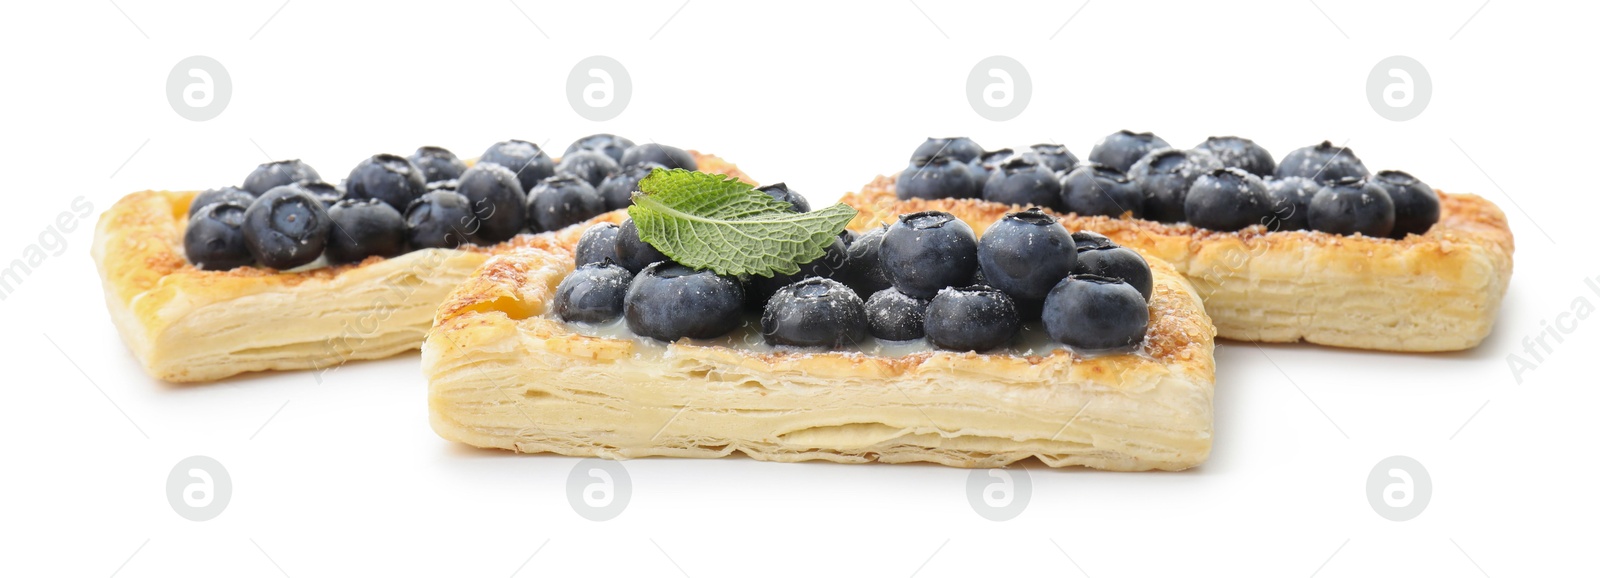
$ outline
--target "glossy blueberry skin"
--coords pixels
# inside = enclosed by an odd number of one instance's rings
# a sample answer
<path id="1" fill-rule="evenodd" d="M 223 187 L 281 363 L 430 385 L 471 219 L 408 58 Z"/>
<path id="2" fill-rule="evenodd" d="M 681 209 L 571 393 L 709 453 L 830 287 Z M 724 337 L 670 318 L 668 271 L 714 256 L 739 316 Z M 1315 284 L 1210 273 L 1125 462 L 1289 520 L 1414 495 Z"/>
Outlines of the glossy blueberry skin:
<path id="1" fill-rule="evenodd" d="M 415 150 L 408 158 L 413 164 L 421 170 L 426 183 L 432 183 L 459 178 L 462 173 L 467 170 L 466 164 L 462 161 L 451 151 L 442 147 L 432 146 L 423 146 Z"/>
<path id="2" fill-rule="evenodd" d="M 986 181 L 998 165 L 1016 155 L 1013 149 L 1007 148 L 993 151 L 987 151 L 967 163 L 969 170 L 976 182 L 982 183 Z"/>
<path id="3" fill-rule="evenodd" d="M 981 194 L 983 183 L 976 180 L 967 164 L 945 157 L 938 157 L 928 160 L 920 165 L 914 163 L 899 174 L 896 180 L 896 196 L 901 199 L 910 199 L 975 198 Z"/>
<path id="4" fill-rule="evenodd" d="M 1200 175 L 1222 167 L 1221 163 L 1208 152 L 1167 148 L 1151 152 L 1133 165 L 1128 174 L 1140 187 L 1144 194 L 1144 218 L 1164 223 L 1175 223 L 1185 220 L 1184 200 L 1189 189 Z"/>
<path id="5" fill-rule="evenodd" d="M 927 310 L 930 300 L 911 297 L 892 288 L 887 288 L 872 294 L 864 305 L 869 331 L 873 336 L 883 340 L 900 341 L 918 339 L 924 337 L 924 324 Z"/>
<path id="6" fill-rule="evenodd" d="M 979 239 L 977 251 L 978 261 L 986 283 L 1004 292 L 1016 300 L 1042 300 L 1055 285 L 1069 274 L 1076 263 L 1077 251 L 1070 233 L 1054 218 L 1036 209 L 1011 213 L 990 226 Z"/>
<path id="7" fill-rule="evenodd" d="M 1272 216 L 1267 225 L 1268 231 L 1292 231 L 1309 229 L 1309 206 L 1312 198 L 1322 188 L 1321 184 L 1303 177 L 1289 177 L 1283 178 L 1269 177 L 1264 180 L 1271 203 L 1271 212 Z"/>
<path id="8" fill-rule="evenodd" d="M 594 151 L 576 151 L 564 156 L 561 161 L 556 167 L 556 174 L 574 176 L 584 180 L 594 187 L 599 187 L 607 178 L 620 172 L 621 168 L 614 159 L 602 152 Z"/>
<path id="9" fill-rule="evenodd" d="M 398 210 L 403 210 L 426 191 L 426 183 L 420 169 L 403 157 L 389 154 L 378 154 L 364 160 L 353 169 L 347 178 L 345 197 L 358 200 L 377 199 L 385 202 Z"/>
<path id="10" fill-rule="evenodd" d="M 649 175 L 653 169 L 666 168 L 659 164 L 649 162 L 630 166 L 607 178 L 597 189 L 604 202 L 606 211 L 622 209 L 632 205 L 632 194 L 639 190 L 639 182 Z"/>
<path id="11" fill-rule="evenodd" d="M 1186 196 L 1184 205 L 1187 222 L 1194 226 L 1217 231 L 1235 231 L 1257 224 L 1267 225 L 1272 222 L 1272 201 L 1265 184 L 1253 174 L 1238 168 L 1222 168 L 1198 177 Z"/>
<path id="12" fill-rule="evenodd" d="M 800 265 L 797 274 L 776 274 L 771 277 L 755 275 L 749 277 L 746 287 L 747 307 L 753 311 L 761 311 L 767 304 L 769 300 L 779 289 L 804 279 L 814 277 L 830 279 L 843 274 L 848 265 L 848 252 L 842 240 L 836 238 L 825 250 L 824 254 L 816 259 Z"/>
<path id="13" fill-rule="evenodd" d="M 931 298 L 944 288 L 964 284 L 978 268 L 977 255 L 977 239 L 969 226 L 948 213 L 933 211 L 927 211 L 902 215 L 885 232 L 879 251 L 880 263 L 894 287 L 911 296 L 922 298 Z"/>
<path id="14" fill-rule="evenodd" d="M 321 177 L 313 168 L 298 159 L 267 162 L 258 166 L 246 177 L 241 188 L 254 196 L 258 197 L 271 189 L 279 186 L 308 181 L 320 181 Z"/>
<path id="15" fill-rule="evenodd" d="M 310 263 L 323 253 L 331 223 L 326 210 L 320 201 L 300 187 L 292 184 L 273 188 L 260 196 L 245 212 L 242 230 L 246 245 L 255 261 L 273 269 L 289 269 Z"/>
<path id="16" fill-rule="evenodd" d="M 1065 211 L 1084 216 L 1098 216 L 1119 217 L 1125 213 L 1131 213 L 1132 218 L 1141 218 L 1144 212 L 1144 197 L 1141 187 L 1121 171 L 1109 166 L 1091 162 L 1081 164 L 1076 168 L 1060 176 L 1061 190 L 1060 204 Z"/>
<path id="17" fill-rule="evenodd" d="M 463 244 L 476 243 L 481 226 L 473 212 L 470 200 L 462 194 L 446 190 L 438 190 L 425 193 L 410 205 L 404 213 L 407 240 L 412 249 L 435 248 L 456 248 Z"/>
<path id="18" fill-rule="evenodd" d="M 517 176 L 524 192 L 530 191 L 541 181 L 555 174 L 553 160 L 537 145 L 523 140 L 508 140 L 491 145 L 480 157 L 478 163 L 496 163 L 508 169 Z"/>
<path id="19" fill-rule="evenodd" d="M 526 197 L 516 176 L 509 169 L 494 163 L 480 163 L 463 172 L 457 183 L 456 192 L 467 198 L 479 225 L 475 238 L 478 243 L 498 243 L 512 238 L 525 228 L 527 221 L 525 210 Z"/>
<path id="20" fill-rule="evenodd" d="M 616 247 L 616 240 L 621 228 L 615 223 L 599 223 L 586 230 L 580 237 L 575 250 L 575 265 L 580 266 L 592 263 L 598 263 L 608 261 L 617 262 Z"/>
<path id="21" fill-rule="evenodd" d="M 717 275 L 708 270 L 697 271 L 671 262 L 660 262 L 648 266 L 636 275 L 625 295 L 624 314 L 629 329 L 639 335 L 670 342 L 681 338 L 708 339 L 726 334 L 739 326 L 742 319 L 744 296 L 740 283 L 735 279 Z"/>
<path id="22" fill-rule="evenodd" d="M 1260 145 L 1249 139 L 1235 136 L 1211 136 L 1193 148 L 1197 150 L 1205 150 L 1217 158 L 1224 167 L 1238 168 L 1262 178 L 1274 175 L 1276 164 L 1270 152 Z"/>
<path id="23" fill-rule="evenodd" d="M 984 154 L 984 149 L 968 137 L 952 137 L 938 138 L 930 137 L 916 148 L 911 158 L 912 165 L 937 157 L 947 158 L 962 163 L 967 163 Z"/>
<path id="24" fill-rule="evenodd" d="M 1090 275 L 1121 280 L 1133 287 L 1145 300 L 1149 299 L 1153 291 L 1153 276 L 1148 263 L 1139 253 L 1128 248 L 1115 245 L 1096 248 L 1086 248 L 1080 244 L 1077 262 L 1071 275 Z"/>
<path id="25" fill-rule="evenodd" d="M 987 286 L 971 286 L 963 288 L 945 288 L 932 298 L 925 312 L 924 331 L 930 343 L 939 348 L 957 351 L 986 351 L 1007 345 L 1019 333 L 1021 325 L 1012 299 L 1003 292 Z"/>
<path id="26" fill-rule="evenodd" d="M 1032 145 L 1029 151 L 1023 154 L 1034 158 L 1054 172 L 1064 172 L 1073 170 L 1080 164 L 1079 160 L 1065 145 L 1044 143 Z"/>
<path id="27" fill-rule="evenodd" d="M 1338 235 L 1352 235 L 1358 233 L 1371 237 L 1388 237 L 1393 231 L 1395 224 L 1395 204 L 1384 189 L 1364 178 L 1348 177 L 1323 186 L 1312 199 L 1308 212 L 1309 225 L 1312 229 Z"/>
<path id="28" fill-rule="evenodd" d="M 1090 231 L 1078 231 L 1070 234 L 1074 242 L 1076 249 L 1080 254 L 1085 251 L 1097 249 L 1116 247 L 1118 245 L 1107 237 L 1101 234 Z"/>
<path id="29" fill-rule="evenodd" d="M 838 236 L 847 249 L 854 243 L 857 237 L 857 233 L 849 229 L 845 229 L 840 232 Z"/>
<path id="30" fill-rule="evenodd" d="M 785 183 L 780 182 L 769 185 L 758 187 L 757 190 L 765 193 L 780 201 L 790 204 L 794 212 L 801 213 L 809 212 L 811 209 L 810 205 L 806 198 L 798 192 L 790 190 Z"/>
<path id="31" fill-rule="evenodd" d="M 983 186 L 982 198 L 988 201 L 1027 207 L 1059 208 L 1061 189 L 1060 183 L 1052 170 L 1029 155 L 1019 155 L 1004 162 L 993 172 Z"/>
<path id="32" fill-rule="evenodd" d="M 406 226 L 403 216 L 385 203 L 374 199 L 362 200 L 345 199 L 337 203 L 327 210 L 331 223 L 324 255 L 330 263 L 337 264 L 360 262 L 369 256 L 393 257 L 406 253 Z"/>
<path id="33" fill-rule="evenodd" d="M 587 150 L 601 152 L 608 156 L 614 161 L 621 164 L 626 149 L 633 147 L 635 143 L 629 139 L 612 134 L 601 133 L 580 138 L 569 145 L 563 155 L 564 158 L 582 150 Z"/>
<path id="34" fill-rule="evenodd" d="M 343 199 L 347 196 L 334 185 L 320 181 L 305 181 L 291 185 L 303 189 L 321 202 L 325 208 L 330 208 L 335 204 Z"/>
<path id="35" fill-rule="evenodd" d="M 1053 339 L 1079 350 L 1094 351 L 1126 349 L 1136 346 L 1144 340 L 1148 328 L 1149 316 L 1147 301 L 1135 288 L 1120 280 L 1091 275 L 1075 275 L 1065 279 L 1052 289 L 1045 301 L 1041 317 L 1047 334 Z"/>
<path id="36" fill-rule="evenodd" d="M 627 148 L 619 165 L 625 168 L 646 163 L 654 163 L 669 168 L 680 168 L 692 171 L 698 170 L 698 165 L 694 157 L 682 149 L 670 146 L 653 143 L 644 143 Z"/>
<path id="37" fill-rule="evenodd" d="M 624 268 L 608 262 L 597 262 L 579 266 L 558 284 L 554 297 L 554 311 L 560 319 L 570 322 L 604 323 L 623 315 L 625 298 L 634 276 Z"/>
<path id="38" fill-rule="evenodd" d="M 1395 206 L 1395 223 L 1391 234 L 1392 238 L 1401 239 L 1410 234 L 1423 235 L 1440 219 L 1440 200 L 1433 188 L 1402 171 L 1387 170 L 1378 172 L 1370 181 L 1388 193 Z"/>
<path id="39" fill-rule="evenodd" d="M 845 268 L 837 278 L 856 290 L 859 296 L 866 298 L 881 290 L 891 287 L 891 282 L 881 262 L 880 251 L 887 225 L 882 225 L 860 234 L 853 243 L 847 245 L 847 258 Z"/>
<path id="40" fill-rule="evenodd" d="M 254 261 L 241 229 L 249 203 L 233 200 L 219 200 L 207 204 L 195 210 L 188 222 L 184 237 L 184 251 L 189 261 L 201 270 L 220 271 L 251 265 Z"/>
<path id="41" fill-rule="evenodd" d="M 766 342 L 773 345 L 839 348 L 858 345 L 867 335 L 867 322 L 863 302 L 855 292 L 843 284 L 830 279 L 810 277 L 781 288 L 767 302 L 761 318 L 761 328 Z"/>
<path id="42" fill-rule="evenodd" d="M 605 212 L 605 203 L 591 185 L 579 178 L 558 174 L 542 181 L 529 192 L 527 203 L 528 225 L 535 232 L 553 231 L 588 220 Z"/>
<path id="43" fill-rule="evenodd" d="M 213 203 L 230 201 L 239 203 L 247 207 L 254 202 L 256 196 L 238 187 L 227 186 L 215 189 L 209 189 L 197 194 L 192 200 L 188 210 L 188 216 L 192 218 L 200 209 Z"/>
<path id="44" fill-rule="evenodd" d="M 459 185 L 459 179 L 450 179 L 427 183 L 426 187 L 426 191 L 444 190 L 455 191 Z"/>
<path id="45" fill-rule="evenodd" d="M 670 258 L 651 245 L 642 241 L 638 235 L 637 227 L 631 219 L 627 219 L 620 225 L 615 238 L 614 252 L 617 264 L 633 272 L 639 272 L 654 262 L 666 261 L 671 262 Z"/>
<path id="46" fill-rule="evenodd" d="M 1283 157 L 1275 170 L 1275 176 L 1282 178 L 1294 176 L 1308 178 L 1324 184 L 1350 177 L 1367 177 L 1370 173 L 1353 151 L 1333 144 L 1328 140 L 1319 144 L 1294 150 Z"/>
<path id="47" fill-rule="evenodd" d="M 1103 138 L 1094 145 L 1088 157 L 1089 161 L 1109 166 L 1127 174 L 1136 162 L 1152 151 L 1171 147 L 1167 142 L 1151 133 L 1137 133 L 1124 129 Z"/>

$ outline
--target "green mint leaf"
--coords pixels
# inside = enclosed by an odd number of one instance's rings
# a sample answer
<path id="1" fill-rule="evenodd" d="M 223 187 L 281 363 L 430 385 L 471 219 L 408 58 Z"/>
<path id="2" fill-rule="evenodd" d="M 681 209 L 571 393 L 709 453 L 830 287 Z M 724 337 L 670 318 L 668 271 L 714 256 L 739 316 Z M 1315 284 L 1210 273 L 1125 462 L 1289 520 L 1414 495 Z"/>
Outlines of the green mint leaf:
<path id="1" fill-rule="evenodd" d="M 807 213 L 794 213 L 789 205 L 731 177 L 674 169 L 657 169 L 641 181 L 628 212 L 637 227 L 640 238 L 680 264 L 699 269 L 709 269 L 721 275 L 756 275 L 797 274 L 800 264 L 818 259 L 858 212 L 843 203 Z"/>

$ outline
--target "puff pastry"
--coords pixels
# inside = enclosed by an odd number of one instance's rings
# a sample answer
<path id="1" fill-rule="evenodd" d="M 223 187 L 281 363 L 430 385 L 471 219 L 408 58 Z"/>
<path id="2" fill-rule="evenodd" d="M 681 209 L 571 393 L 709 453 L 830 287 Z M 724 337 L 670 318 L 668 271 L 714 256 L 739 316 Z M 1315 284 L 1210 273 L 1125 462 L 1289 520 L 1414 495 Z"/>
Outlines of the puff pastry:
<path id="1" fill-rule="evenodd" d="M 1083 358 L 1064 349 L 1033 356 L 925 351 L 890 357 L 854 352 L 809 352 L 709 345 L 685 340 L 665 345 L 635 337 L 585 334 L 546 313 L 556 286 L 572 269 L 572 249 L 581 231 L 574 229 L 552 234 L 550 243 L 493 256 L 442 304 L 422 349 L 432 427 L 442 437 L 480 447 L 619 459 L 649 456 L 722 457 L 738 452 L 763 461 L 930 462 L 961 467 L 995 467 L 1033 456 L 1049 466 L 1081 465 L 1108 470 L 1181 470 L 1204 462 L 1212 445 L 1213 329 L 1192 286 L 1170 266 L 1152 259 L 1155 281 L 1148 337 L 1142 352 Z M 957 204 L 950 211 L 980 229 L 1000 215 Z M 889 205 L 860 223 L 915 209 L 910 205 Z M 620 212 L 600 217 L 620 221 Z"/>
<path id="2" fill-rule="evenodd" d="M 1397 240 L 1335 235 L 1311 231 L 1268 232 L 1261 224 L 1236 232 L 1209 231 L 1182 224 L 1162 224 L 1147 220 L 1065 215 L 1061 220 L 1070 230 L 1093 230 L 1172 265 L 1193 283 L 1221 337 L 1246 341 L 1311 343 L 1362 349 L 1411 352 L 1455 351 L 1475 347 L 1490 333 L 1511 275 L 1514 242 L 1503 211 L 1479 196 L 1439 192 L 1442 208 L 1440 221 L 1424 235 Z M 1015 208 L 977 200 L 897 200 L 892 177 L 879 176 L 857 193 L 848 194 L 843 200 L 863 212 L 851 227 L 864 226 L 893 211 L 962 209 L 986 215 L 1000 215 Z"/>
<path id="3" fill-rule="evenodd" d="M 188 207 L 196 192 L 145 191 L 124 196 L 98 220 L 92 252 L 103 282 L 109 312 L 123 339 L 151 376 L 171 382 L 207 381 L 252 371 L 313 369 L 325 372 L 349 360 L 382 358 L 420 347 L 439 303 L 492 253 L 547 243 L 551 237 L 525 234 L 497 246 L 418 250 L 389 260 L 374 256 L 359 264 L 286 271 L 247 267 L 226 271 L 200 271 L 187 262 L 181 245 Z M 749 180 L 736 166 L 719 158 L 691 151 L 702 170 Z"/>

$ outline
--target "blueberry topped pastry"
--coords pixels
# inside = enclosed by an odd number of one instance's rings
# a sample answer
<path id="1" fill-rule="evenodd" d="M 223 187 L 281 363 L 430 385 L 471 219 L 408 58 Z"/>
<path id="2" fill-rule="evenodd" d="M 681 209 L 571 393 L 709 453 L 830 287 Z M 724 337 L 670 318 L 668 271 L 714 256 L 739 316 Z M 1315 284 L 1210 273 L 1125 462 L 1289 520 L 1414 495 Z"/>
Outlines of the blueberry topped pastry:
<path id="1" fill-rule="evenodd" d="M 1109 166 L 1125 173 L 1129 171 L 1135 163 L 1154 150 L 1170 147 L 1169 143 L 1149 132 L 1137 133 L 1127 130 L 1122 130 L 1105 137 L 1095 144 L 1088 157 L 1089 161 Z"/>

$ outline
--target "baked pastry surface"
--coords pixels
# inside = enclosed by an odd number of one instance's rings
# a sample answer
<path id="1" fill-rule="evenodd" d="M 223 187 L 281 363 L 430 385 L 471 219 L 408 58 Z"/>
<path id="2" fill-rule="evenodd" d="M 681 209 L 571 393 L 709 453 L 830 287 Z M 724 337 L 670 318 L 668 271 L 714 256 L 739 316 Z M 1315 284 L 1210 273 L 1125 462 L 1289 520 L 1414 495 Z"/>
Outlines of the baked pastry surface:
<path id="1" fill-rule="evenodd" d="M 1411 352 L 1455 351 L 1474 347 L 1490 334 L 1511 275 L 1514 241 L 1503 211 L 1477 195 L 1439 193 L 1442 218 L 1426 234 L 1398 240 L 1307 231 L 1268 232 L 1261 224 L 1236 232 L 1215 232 L 1181 224 L 1164 224 L 1138 219 L 1062 215 L 1062 223 L 1070 230 L 1091 230 L 1171 264 L 1194 285 L 1221 337 L 1246 341 L 1311 343 L 1362 349 Z M 879 176 L 857 193 L 847 194 L 843 200 L 862 212 L 851 227 L 859 229 L 893 211 L 954 209 L 998 216 L 1017 208 L 978 200 L 897 200 L 892 176 Z"/>
<path id="2" fill-rule="evenodd" d="M 577 227 L 548 235 L 552 242 L 493 256 L 446 299 L 422 348 L 432 427 L 442 437 L 480 447 L 619 459 L 649 456 L 722 457 L 736 452 L 767 461 L 930 462 L 959 467 L 996 467 L 1033 456 L 1049 466 L 1081 465 L 1108 470 L 1181 470 L 1204 462 L 1212 446 L 1213 329 L 1192 286 L 1169 265 L 1151 260 L 1155 280 L 1147 341 L 1140 352 L 1084 357 L 1063 349 L 1036 356 L 929 351 L 891 357 L 852 352 L 732 347 L 684 341 L 666 344 L 628 335 L 587 335 L 547 313 L 556 286 L 573 268 L 573 248 L 582 230 Z M 1001 216 L 958 204 L 950 211 L 979 230 Z M 882 215 L 915 210 L 910 204 L 884 207 Z M 596 219 L 620 221 L 620 211 Z"/>
<path id="3" fill-rule="evenodd" d="M 357 264 L 286 271 L 246 266 L 228 271 L 202 271 L 189 264 L 182 251 L 189 204 L 197 192 L 145 191 L 127 195 L 99 217 L 92 252 L 100 273 L 110 314 L 125 342 L 151 376 L 167 381 L 186 382 L 214 380 L 245 372 L 268 370 L 331 370 L 348 360 L 383 358 L 419 347 L 440 302 L 493 252 L 548 243 L 550 236 L 524 234 L 496 246 L 417 250 L 394 258 L 371 257 Z M 717 157 L 692 151 L 701 171 L 721 173 L 750 181 L 737 167 Z"/>

